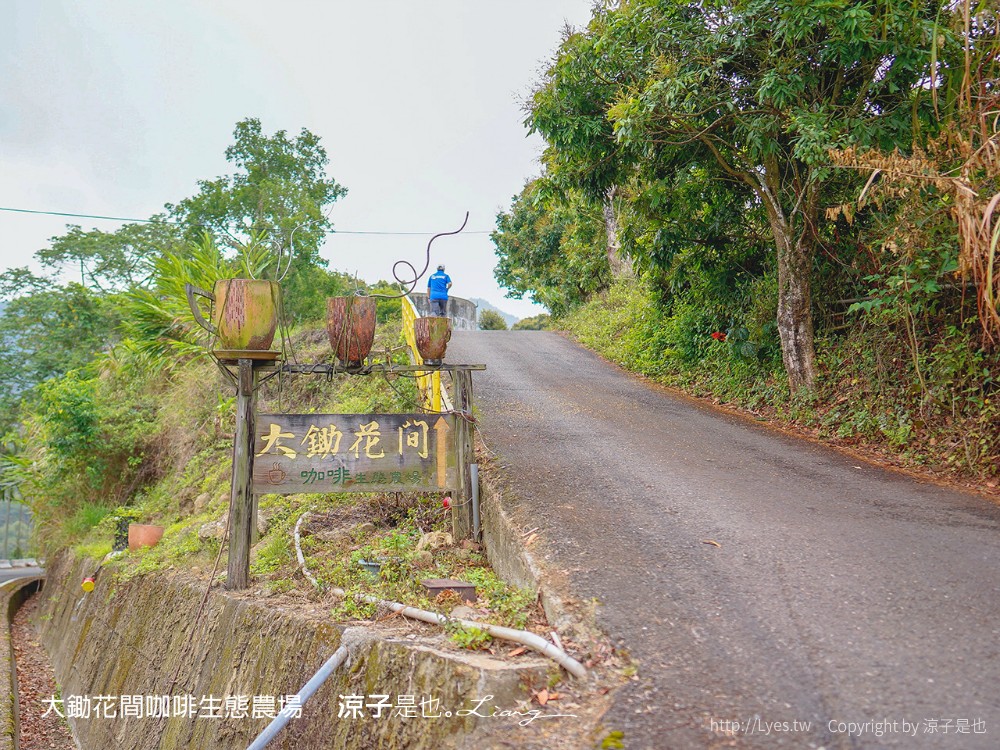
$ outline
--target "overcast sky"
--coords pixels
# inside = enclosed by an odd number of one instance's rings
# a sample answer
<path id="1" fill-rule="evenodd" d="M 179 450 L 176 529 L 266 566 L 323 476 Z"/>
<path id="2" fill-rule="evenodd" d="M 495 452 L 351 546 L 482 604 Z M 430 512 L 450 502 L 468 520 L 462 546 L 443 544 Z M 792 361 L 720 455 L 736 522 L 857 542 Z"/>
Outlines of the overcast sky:
<path id="1" fill-rule="evenodd" d="M 470 231 L 490 231 L 497 214 L 537 171 L 541 139 L 526 136 L 518 100 L 528 92 L 558 44 L 563 24 L 584 25 L 592 0 L 379 0 L 355 1 L 173 0 L 169 3 L 140 0 L 7 0 L 0 2 L 0 206 L 141 218 L 197 191 L 196 182 L 230 172 L 223 155 L 237 120 L 259 116 L 266 132 L 307 128 L 321 137 L 330 157 L 328 173 L 350 192 L 334 206 L 331 218 L 337 230 L 437 232 L 457 228 L 468 209 Z M 526 302 L 506 300 L 493 279 L 494 253 L 487 234 L 470 234 L 436 241 L 434 262 L 446 263 L 457 297 L 482 297 L 520 317 L 540 311 Z M 426 237 L 331 235 L 323 251 L 332 268 L 348 271 L 370 281 L 391 276 L 392 261 L 402 257 L 422 264 Z M 115 222 L 0 212 L 0 269 L 31 264 L 32 254 L 71 223 L 113 231 Z"/>

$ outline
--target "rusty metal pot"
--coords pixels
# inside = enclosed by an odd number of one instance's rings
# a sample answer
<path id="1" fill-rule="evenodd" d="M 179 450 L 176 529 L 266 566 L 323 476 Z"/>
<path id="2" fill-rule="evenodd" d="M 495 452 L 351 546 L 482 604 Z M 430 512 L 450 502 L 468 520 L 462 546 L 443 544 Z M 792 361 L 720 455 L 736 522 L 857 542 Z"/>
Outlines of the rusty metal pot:
<path id="1" fill-rule="evenodd" d="M 417 349 L 424 363 L 430 365 L 440 365 L 445 354 L 447 344 L 451 337 L 451 326 L 449 317 L 421 317 L 414 320 L 414 332 Z"/>
<path id="2" fill-rule="evenodd" d="M 277 282 L 269 280 L 243 279 L 221 279 L 216 282 L 212 294 L 190 284 L 185 284 L 189 305 L 197 323 L 218 337 L 219 349 L 239 351 L 267 351 L 272 344 L 277 328 L 280 288 Z M 211 323 L 205 319 L 194 297 L 200 296 L 212 301 Z"/>
<path id="3" fill-rule="evenodd" d="M 331 345 L 338 360 L 350 367 L 359 367 L 371 351 L 374 339 L 376 320 L 376 303 L 373 298 L 354 295 L 353 296 L 327 298 L 327 331 Z"/>

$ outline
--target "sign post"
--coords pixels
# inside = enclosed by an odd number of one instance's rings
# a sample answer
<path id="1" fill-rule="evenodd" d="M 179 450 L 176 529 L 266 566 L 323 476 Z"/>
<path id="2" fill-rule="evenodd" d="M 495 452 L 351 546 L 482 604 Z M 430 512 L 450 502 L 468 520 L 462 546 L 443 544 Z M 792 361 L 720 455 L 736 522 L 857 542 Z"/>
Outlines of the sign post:
<path id="1" fill-rule="evenodd" d="M 472 406 L 472 385 L 471 372 L 464 370 L 458 370 L 453 373 L 453 379 L 455 394 L 455 408 L 458 413 L 456 442 L 458 465 L 460 469 L 459 488 L 459 495 L 452 507 L 452 534 L 454 540 L 470 539 L 473 535 L 472 491 L 470 466 L 473 455 Z"/>
<path id="2" fill-rule="evenodd" d="M 253 509 L 251 482 L 253 463 L 255 384 L 254 360 L 241 357 L 238 361 L 237 383 L 236 428 L 234 442 L 230 513 L 229 519 L 230 541 L 226 586 L 230 590 L 245 589 L 249 584 L 249 564 L 252 530 L 256 525 Z"/>
<path id="3" fill-rule="evenodd" d="M 456 410 L 448 413 L 360 414 L 256 414 L 257 368 L 268 367 L 291 374 L 329 375 L 341 371 L 331 365 L 275 365 L 276 352 L 216 352 L 220 364 L 237 386 L 236 427 L 233 451 L 227 589 L 236 590 L 249 587 L 250 550 L 256 540 L 258 496 L 265 493 L 342 492 L 452 492 L 456 497 L 452 512 L 454 539 L 472 537 L 471 483 L 469 465 L 473 454 L 471 371 L 485 369 L 484 365 L 444 365 L 439 369 L 452 371 L 456 388 Z M 363 375 L 375 372 L 416 372 L 425 366 L 391 365 L 379 368 L 370 365 L 350 374 Z"/>

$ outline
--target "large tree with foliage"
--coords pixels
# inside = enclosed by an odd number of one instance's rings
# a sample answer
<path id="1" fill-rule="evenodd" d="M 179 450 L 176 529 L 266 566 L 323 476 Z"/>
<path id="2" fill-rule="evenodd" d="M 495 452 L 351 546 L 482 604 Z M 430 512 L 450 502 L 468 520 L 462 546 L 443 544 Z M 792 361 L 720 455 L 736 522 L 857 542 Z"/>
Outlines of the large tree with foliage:
<path id="1" fill-rule="evenodd" d="M 166 207 L 173 217 L 187 226 L 190 240 L 196 241 L 207 227 L 225 244 L 235 249 L 245 246 L 255 238 L 265 238 L 277 252 L 294 254 L 291 269 L 284 283 L 289 312 L 299 318 L 316 313 L 325 293 L 322 270 L 327 264 L 319 255 L 319 247 L 332 225 L 327 217 L 328 208 L 347 191 L 326 173 L 329 157 L 318 136 L 303 128 L 297 136 L 291 137 L 283 129 L 267 136 L 257 118 L 249 118 L 238 123 L 234 131 L 234 141 L 226 150 L 226 159 L 237 168 L 233 174 L 200 181 L 198 194 Z"/>
<path id="2" fill-rule="evenodd" d="M 0 276 L 0 294 L 11 297 L 0 310 L 0 430 L 6 429 L 14 419 L 17 403 L 39 383 L 46 379 L 85 365 L 95 354 L 108 348 L 114 342 L 118 316 L 115 301 L 74 282 L 62 286 L 50 278 L 36 276 L 25 269 L 13 269 Z"/>
<path id="3" fill-rule="evenodd" d="M 98 291 L 116 291 L 147 285 L 150 281 L 155 260 L 161 254 L 179 247 L 181 243 L 182 227 L 158 214 L 147 222 L 126 224 L 112 232 L 95 229 L 84 231 L 79 226 L 69 225 L 65 234 L 51 238 L 49 246 L 35 253 L 36 260 L 54 272 L 75 272 L 79 266 L 80 284 Z"/>
<path id="4" fill-rule="evenodd" d="M 141 356 L 135 361 L 148 364 L 165 353 L 192 352 L 191 321 L 182 289 L 187 280 L 210 288 L 217 277 L 247 273 L 248 258 L 255 274 L 273 275 L 281 248 L 283 268 L 294 248 L 291 268 L 283 285 L 290 303 L 287 311 L 292 319 L 321 316 L 326 295 L 345 293 L 348 284 L 343 274 L 329 273 L 317 250 L 330 225 L 324 211 L 346 191 L 324 172 L 329 159 L 317 136 L 304 129 L 294 138 L 281 131 L 268 137 L 254 118 L 239 122 L 226 156 L 236 169 L 233 174 L 201 182 L 199 194 L 166 207 L 170 213 L 108 231 L 70 226 L 35 255 L 47 275 L 40 276 L 25 268 L 10 269 L 0 276 L 0 295 L 8 300 L 0 312 L 0 428 L 13 422 L 17 403 L 41 383 L 80 367 L 117 345 Z M 64 285 L 65 277 L 80 279 Z M 262 253 L 261 243 L 271 247 Z"/>
<path id="5" fill-rule="evenodd" d="M 509 296 L 519 299 L 526 293 L 535 301 L 557 314 L 584 300 L 592 293 L 606 287 L 610 281 L 611 271 L 604 247 L 604 218 L 600 206 L 578 195 L 564 194 L 555 198 L 546 180 L 538 179 L 527 184 L 522 193 L 513 199 L 510 210 L 497 215 L 497 229 L 491 235 L 499 260 L 494 272 L 498 282 L 509 290 Z"/>
<path id="6" fill-rule="evenodd" d="M 585 33 L 568 36 L 533 99 L 529 123 L 546 137 L 563 174 L 580 173 L 582 181 L 618 179 L 624 170 L 690 169 L 694 163 L 725 177 L 752 197 L 747 210 L 761 210 L 766 217 L 778 272 L 777 322 L 785 367 L 792 389 L 811 388 L 816 380 L 810 279 L 819 244 L 821 215 L 834 181 L 828 150 L 849 145 L 889 147 L 910 141 L 910 130 L 920 106 L 916 92 L 930 71 L 930 43 L 939 3 L 805 1 L 686 2 L 682 0 L 625 0 L 609 8 L 599 8 Z"/>

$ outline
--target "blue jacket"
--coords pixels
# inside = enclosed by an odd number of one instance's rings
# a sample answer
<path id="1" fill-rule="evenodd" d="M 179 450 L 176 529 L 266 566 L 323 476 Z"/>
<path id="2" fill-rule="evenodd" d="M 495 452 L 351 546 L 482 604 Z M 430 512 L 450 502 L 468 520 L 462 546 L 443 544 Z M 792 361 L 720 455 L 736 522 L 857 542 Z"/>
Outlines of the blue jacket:
<path id="1" fill-rule="evenodd" d="M 448 286 L 451 282 L 450 277 L 445 273 L 441 271 L 437 271 L 428 278 L 428 287 L 429 299 L 434 300 L 448 300 Z"/>

